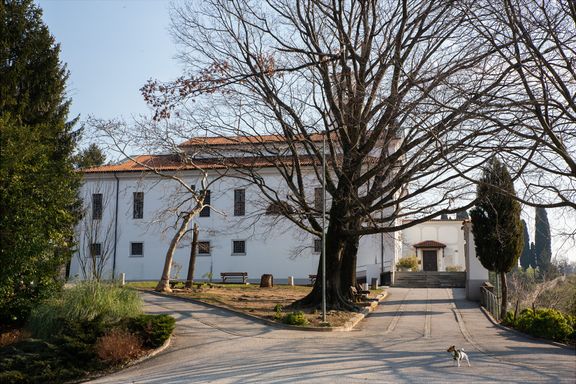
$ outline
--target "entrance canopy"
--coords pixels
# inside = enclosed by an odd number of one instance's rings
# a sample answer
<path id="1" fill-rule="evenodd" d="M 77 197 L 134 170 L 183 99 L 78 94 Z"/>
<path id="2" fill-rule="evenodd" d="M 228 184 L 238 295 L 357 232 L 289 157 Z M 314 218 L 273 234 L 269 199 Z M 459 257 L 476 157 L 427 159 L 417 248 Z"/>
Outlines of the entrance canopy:
<path id="1" fill-rule="evenodd" d="M 415 249 L 416 248 L 437 248 L 435 249 L 445 248 L 446 246 L 447 245 L 436 241 L 431 240 L 427 240 L 413 245 Z"/>

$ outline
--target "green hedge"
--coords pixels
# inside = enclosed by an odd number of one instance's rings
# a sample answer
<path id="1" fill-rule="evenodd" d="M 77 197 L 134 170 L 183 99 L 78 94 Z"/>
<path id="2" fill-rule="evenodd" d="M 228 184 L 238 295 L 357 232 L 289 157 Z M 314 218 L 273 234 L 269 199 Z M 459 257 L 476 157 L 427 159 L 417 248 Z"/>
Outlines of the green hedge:
<path id="1" fill-rule="evenodd" d="M 130 332 L 140 337 L 144 346 L 151 348 L 159 348 L 170 337 L 175 327 L 175 319 L 167 314 L 151 315 L 144 314 L 136 317 L 130 318 L 126 320 L 126 326 Z"/>
<path id="2" fill-rule="evenodd" d="M 503 322 L 504 324 L 536 337 L 539 337 L 561 342 L 566 342 L 576 337 L 576 319 L 574 316 L 566 315 L 554 309 L 548 308 L 538 309 L 535 312 L 531 309 L 523 309 L 515 320 L 511 311 L 509 312 Z"/>

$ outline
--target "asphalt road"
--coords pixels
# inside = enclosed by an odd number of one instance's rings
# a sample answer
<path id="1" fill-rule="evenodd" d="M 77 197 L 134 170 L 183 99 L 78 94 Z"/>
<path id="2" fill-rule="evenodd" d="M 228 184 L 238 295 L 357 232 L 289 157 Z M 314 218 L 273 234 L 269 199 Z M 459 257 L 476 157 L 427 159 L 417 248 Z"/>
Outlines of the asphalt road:
<path id="1" fill-rule="evenodd" d="M 171 313 L 178 319 L 176 333 L 170 348 L 153 358 L 123 371 L 98 379 L 94 383 L 368 383 L 376 382 L 381 383 L 576 383 L 576 357 L 574 349 L 562 348 L 549 343 L 528 338 L 496 326 L 489 321 L 476 304 L 465 301 L 463 289 L 413 289 L 391 288 L 387 299 L 351 332 L 306 332 L 281 329 L 242 318 L 224 310 L 148 294 L 144 296 L 148 311 L 154 313 Z M 466 350 L 472 366 L 454 367 L 450 354 L 445 350 L 453 344 Z"/>

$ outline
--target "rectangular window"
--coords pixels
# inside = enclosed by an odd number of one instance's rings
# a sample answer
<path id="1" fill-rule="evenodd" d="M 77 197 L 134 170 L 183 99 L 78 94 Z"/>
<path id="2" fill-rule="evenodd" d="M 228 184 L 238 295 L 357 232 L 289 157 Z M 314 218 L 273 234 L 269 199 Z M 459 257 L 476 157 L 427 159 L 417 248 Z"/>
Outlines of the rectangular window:
<path id="1" fill-rule="evenodd" d="M 245 189 L 235 189 L 234 192 L 234 216 L 244 216 L 245 214 Z"/>
<path id="2" fill-rule="evenodd" d="M 322 249 L 322 240 L 320 239 L 314 239 L 314 253 L 321 253 Z"/>
<path id="3" fill-rule="evenodd" d="M 90 246 L 90 256 L 93 257 L 100 257 L 101 255 L 101 243 L 92 243 Z"/>
<path id="4" fill-rule="evenodd" d="M 199 215 L 201 217 L 210 217 L 210 207 L 208 206 L 206 206 L 202 209 Z M 205 197 L 204 202 L 205 205 L 210 205 L 211 201 L 210 190 L 207 190 L 206 193 Z"/>
<path id="5" fill-rule="evenodd" d="M 143 243 L 141 242 L 133 242 L 129 244 L 131 244 L 130 251 L 130 256 L 137 257 L 143 257 Z"/>
<path id="6" fill-rule="evenodd" d="M 144 201 L 144 192 L 134 192 L 133 195 L 133 218 L 136 219 L 142 219 L 143 217 Z"/>
<path id="7" fill-rule="evenodd" d="M 208 241 L 199 241 L 198 244 L 197 248 L 197 252 L 198 256 L 209 256 L 211 252 L 210 251 L 210 242 Z"/>
<path id="8" fill-rule="evenodd" d="M 102 219 L 103 197 L 101 193 L 95 193 L 97 194 L 92 194 L 92 219 L 94 220 L 98 220 Z"/>
<path id="9" fill-rule="evenodd" d="M 314 208 L 319 211 L 321 212 L 323 208 L 323 189 L 321 188 L 315 188 L 314 193 Z"/>
<path id="10" fill-rule="evenodd" d="M 234 255 L 245 255 L 246 253 L 246 242 L 243 240 L 234 240 L 232 246 L 233 246 L 232 253 Z"/>

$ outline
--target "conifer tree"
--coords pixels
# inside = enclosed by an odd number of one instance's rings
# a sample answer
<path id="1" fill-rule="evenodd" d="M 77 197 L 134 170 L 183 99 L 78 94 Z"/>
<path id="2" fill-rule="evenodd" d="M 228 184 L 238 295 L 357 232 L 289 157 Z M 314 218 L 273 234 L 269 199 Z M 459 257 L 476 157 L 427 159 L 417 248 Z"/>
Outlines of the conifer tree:
<path id="1" fill-rule="evenodd" d="M 73 170 L 70 156 L 74 147 L 75 135 L 72 129 L 74 122 L 66 122 L 70 102 L 65 95 L 65 83 L 69 73 L 59 59 L 60 50 L 41 18 L 41 10 L 30 0 L 5 0 L 0 3 L 0 266 L 0 322 L 24 321 L 29 311 L 36 302 L 61 285 L 57 278 L 71 255 L 73 228 L 76 219 L 78 177 Z"/>
<path id="2" fill-rule="evenodd" d="M 77 154 L 73 156 L 72 160 L 76 168 L 83 168 L 94 167 L 103 165 L 106 161 L 106 156 L 100 147 L 97 144 L 93 143 L 86 148 L 82 150 Z"/>
<path id="3" fill-rule="evenodd" d="M 548 222 L 546 208 L 536 208 L 535 223 L 535 258 L 537 259 L 537 263 L 540 268 L 540 272 L 545 273 L 548 271 L 551 263 L 551 234 L 549 220 Z"/>
<path id="4" fill-rule="evenodd" d="M 522 224 L 523 232 L 523 247 L 520 259 L 521 268 L 526 269 L 531 266 L 534 268 L 536 267 L 532 259 L 532 253 L 530 245 L 530 240 L 528 231 L 527 226 L 525 220 L 521 220 Z"/>
<path id="5" fill-rule="evenodd" d="M 484 267 L 500 274 L 502 290 L 501 310 L 500 317 L 504 318 L 507 307 L 507 294 L 506 273 L 512 270 L 518 263 L 518 259 L 521 253 L 523 244 L 523 234 L 520 216 L 521 208 L 519 202 L 514 199 L 515 191 L 511 177 L 505 166 L 494 157 L 488 164 L 477 188 L 477 202 L 470 214 L 473 227 L 473 231 L 477 256 Z"/>

